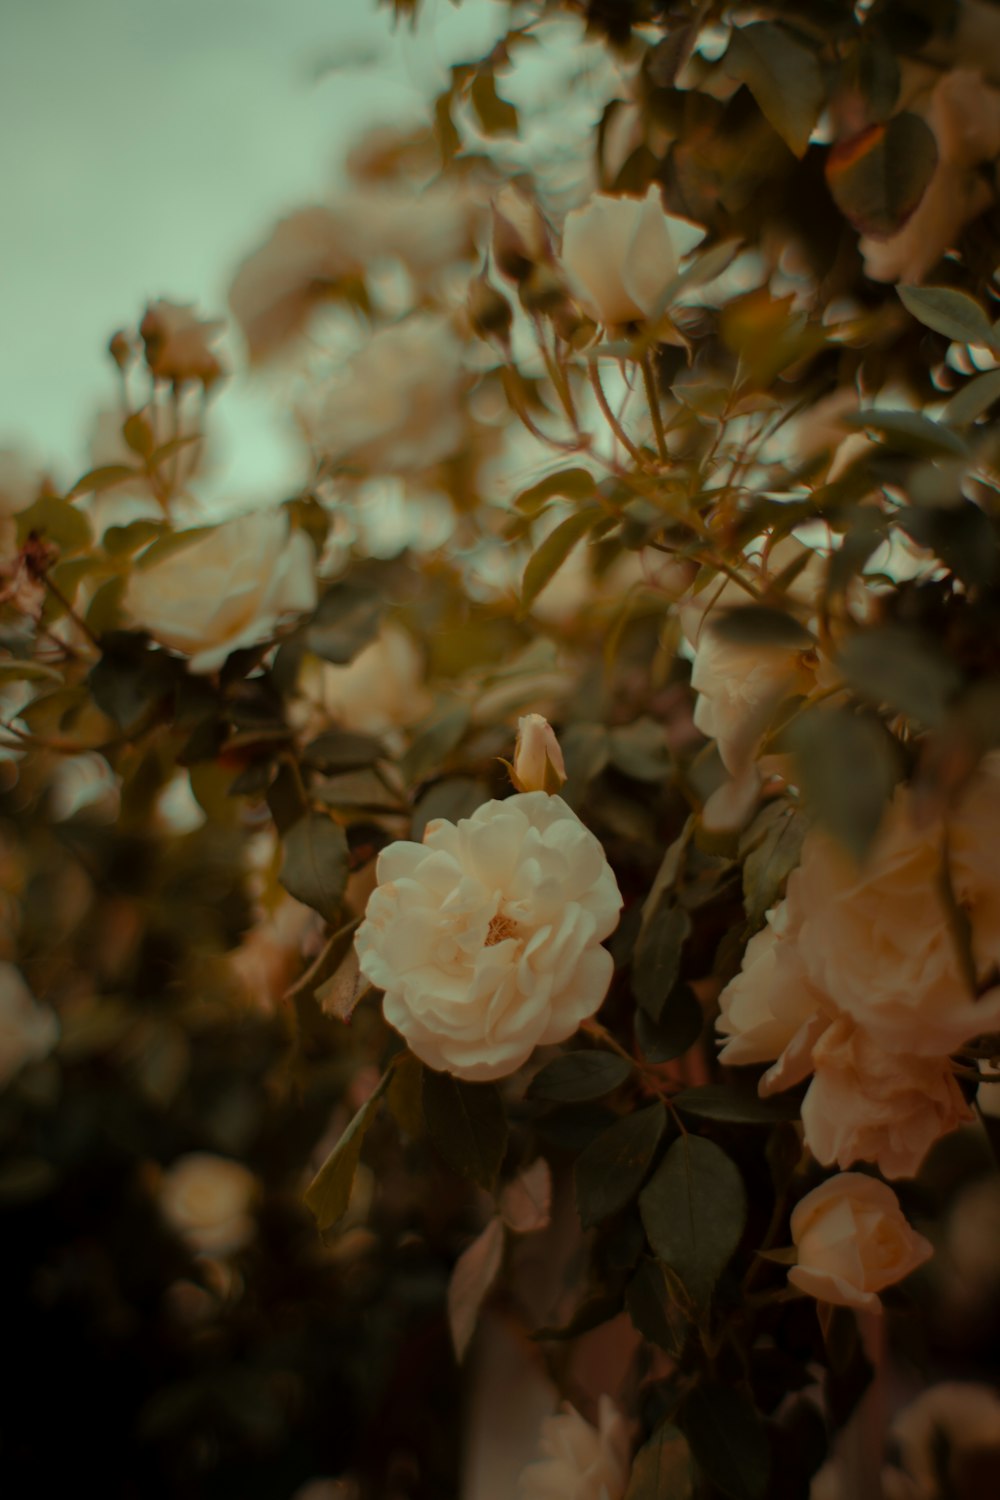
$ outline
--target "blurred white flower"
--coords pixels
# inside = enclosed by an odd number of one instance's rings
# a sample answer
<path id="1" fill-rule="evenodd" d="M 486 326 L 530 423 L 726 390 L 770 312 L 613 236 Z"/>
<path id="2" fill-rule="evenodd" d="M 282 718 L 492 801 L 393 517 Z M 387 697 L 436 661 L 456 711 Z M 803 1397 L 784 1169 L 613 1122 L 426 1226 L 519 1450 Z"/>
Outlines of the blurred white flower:
<path id="1" fill-rule="evenodd" d="M 209 1153 L 197 1152 L 180 1157 L 164 1174 L 160 1186 L 159 1202 L 161 1211 L 170 1226 L 195 1253 L 223 1257 L 244 1247 L 256 1233 L 252 1209 L 257 1190 L 257 1181 L 253 1173 L 241 1163 Z"/>
<path id="2" fill-rule="evenodd" d="M 427 714 L 432 705 L 432 697 L 424 685 L 425 665 L 420 649 L 406 630 L 390 622 L 383 625 L 377 638 L 361 649 L 350 663 L 339 665 L 310 659 L 304 664 L 299 681 L 300 700 L 295 704 L 295 716 L 317 733 L 334 724 L 356 731 L 377 735 L 395 728 L 410 728 Z"/>
<path id="3" fill-rule="evenodd" d="M 644 319 L 662 310 L 659 305 L 667 288 L 677 274 L 681 260 L 699 244 L 706 232 L 702 227 L 663 211 L 659 187 L 652 183 L 644 198 L 594 194 L 585 206 L 566 215 L 561 260 L 571 287 L 584 310 L 607 327 Z"/>
<path id="4" fill-rule="evenodd" d="M 591 1426 L 570 1403 L 565 1403 L 562 1410 L 544 1421 L 539 1446 L 542 1456 L 523 1470 L 519 1482 L 519 1500 L 623 1500 L 630 1473 L 630 1439 L 625 1419 L 610 1398 L 605 1395 L 600 1398 L 597 1428 Z"/>
<path id="5" fill-rule="evenodd" d="M 161 299 L 148 304 L 139 330 L 144 343 L 146 361 L 150 371 L 157 379 L 169 380 L 177 386 L 192 380 L 210 388 L 222 375 L 224 369 L 211 347 L 225 326 L 220 320 L 200 320 L 189 305 L 182 305 Z"/>
<path id="6" fill-rule="evenodd" d="M 6 962 L 0 962 L 0 1088 L 9 1083 L 25 1064 L 43 1059 L 51 1052 L 59 1037 L 59 1025 L 54 1012 L 35 999 L 17 968 Z"/>
<path id="7" fill-rule="evenodd" d="M 495 1079 L 514 1072 L 537 1046 L 563 1041 L 600 1007 L 612 977 L 613 959 L 601 943 L 616 927 L 622 899 L 600 843 L 560 798 L 534 791 L 487 803 L 456 825 L 439 818 L 428 825 L 422 845 L 400 840 L 379 855 L 376 887 L 355 940 L 362 973 L 385 993 L 384 1014 L 427 1066 L 473 1081 Z"/>

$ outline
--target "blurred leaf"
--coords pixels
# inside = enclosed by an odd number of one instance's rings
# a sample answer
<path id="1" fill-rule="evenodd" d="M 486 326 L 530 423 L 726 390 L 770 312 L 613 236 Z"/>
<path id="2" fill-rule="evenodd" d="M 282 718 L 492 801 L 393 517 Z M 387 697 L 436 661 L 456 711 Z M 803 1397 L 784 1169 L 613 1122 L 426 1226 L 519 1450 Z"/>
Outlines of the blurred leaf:
<path id="1" fill-rule="evenodd" d="M 429 823 L 440 817 L 454 823 L 470 816 L 480 806 L 489 799 L 490 791 L 486 783 L 471 777 L 447 777 L 430 787 L 418 800 L 414 809 L 410 835 L 414 841 L 421 842 Z"/>
<path id="2" fill-rule="evenodd" d="M 577 723 L 569 726 L 561 736 L 561 744 L 568 780 L 562 796 L 573 806 L 582 799 L 588 786 L 606 767 L 610 758 L 610 733 L 601 723 Z"/>
<path id="3" fill-rule="evenodd" d="M 799 1107 L 796 1101 L 787 1097 L 760 1098 L 756 1092 L 737 1084 L 710 1084 L 682 1090 L 672 1098 L 675 1107 L 688 1114 L 701 1118 L 717 1121 L 753 1125 L 770 1125 L 799 1117 Z"/>
<path id="4" fill-rule="evenodd" d="M 895 53 L 879 38 L 868 39 L 863 32 L 853 50 L 842 62 L 838 79 L 839 89 L 855 93 L 862 102 L 867 123 L 883 122 L 892 114 L 897 102 L 900 86 L 900 65 Z"/>
<path id="5" fill-rule="evenodd" d="M 671 762 L 663 726 L 652 718 L 641 718 L 629 725 L 611 729 L 608 735 L 608 744 L 610 759 L 617 769 L 636 780 L 653 783 L 662 783 L 671 773 Z"/>
<path id="6" fill-rule="evenodd" d="M 548 500 L 557 496 L 580 500 L 589 499 L 596 487 L 596 481 L 589 471 L 580 467 L 571 467 L 552 474 L 518 494 L 513 501 L 514 508 L 527 515 L 535 515 L 544 507 Z"/>
<path id="7" fill-rule="evenodd" d="M 508 1130 L 503 1103 L 498 1089 L 493 1083 L 471 1083 L 425 1067 L 423 1078 L 423 1112 L 429 1135 L 444 1161 L 456 1171 L 487 1190 L 492 1190 L 506 1151 Z"/>
<path id="8" fill-rule="evenodd" d="M 121 464 L 110 464 L 97 467 L 84 474 L 74 485 L 67 495 L 66 499 L 71 499 L 82 494 L 89 493 L 103 492 L 124 482 L 140 480 L 144 479 L 144 470 L 129 465 Z"/>
<path id="9" fill-rule="evenodd" d="M 688 1134 L 675 1141 L 638 1199 L 650 1246 L 663 1262 L 676 1273 L 697 1308 L 707 1309 L 717 1282 L 739 1244 L 746 1221 L 747 1203 L 741 1172 L 714 1142 Z"/>
<path id="10" fill-rule="evenodd" d="M 92 544 L 92 532 L 87 516 L 66 500 L 51 496 L 43 496 L 16 515 L 18 545 L 22 546 L 33 533 L 58 546 L 61 556 L 69 556 L 89 549 Z"/>
<path id="11" fill-rule="evenodd" d="M 364 1138 L 378 1111 L 380 1100 L 390 1081 L 391 1067 L 382 1077 L 371 1095 L 349 1124 L 307 1189 L 304 1201 L 315 1217 L 320 1230 L 325 1231 L 334 1225 L 347 1210 Z"/>
<path id="12" fill-rule="evenodd" d="M 958 426 L 967 425 L 984 413 L 1000 398 L 1000 369 L 994 369 L 977 376 L 959 389 L 947 402 L 941 413 L 941 421 Z"/>
<path id="13" fill-rule="evenodd" d="M 495 76 L 491 69 L 482 69 L 474 76 L 470 90 L 470 99 L 480 125 L 484 133 L 489 136 L 518 135 L 518 113 L 515 107 L 497 94 Z"/>
<path id="14" fill-rule="evenodd" d="M 698 1384 L 685 1401 L 676 1418 L 686 1436 L 699 1468 L 729 1500 L 762 1500 L 767 1492 L 770 1472 L 769 1444 L 762 1421 L 748 1398 L 728 1384 L 706 1381 Z"/>
<path id="15" fill-rule="evenodd" d="M 504 1245 L 503 1222 L 495 1216 L 456 1261 L 449 1283 L 447 1295 L 449 1327 L 456 1358 L 461 1364 L 473 1336 L 482 1303 L 496 1280 L 502 1264 Z"/>
<path id="16" fill-rule="evenodd" d="M 0 683 L 15 681 L 42 681 L 60 684 L 64 681 L 62 672 L 53 667 L 38 661 L 7 658 L 0 660 Z"/>
<path id="17" fill-rule="evenodd" d="M 155 445 L 155 436 L 151 422 L 143 410 L 132 414 L 125 421 L 122 427 L 122 436 L 128 448 L 142 458 L 148 458 L 153 452 Z"/>
<path id="18" fill-rule="evenodd" d="M 109 647 L 91 669 L 87 681 L 94 703 L 123 730 L 129 731 L 161 700 L 169 694 L 173 685 L 173 675 L 168 661 L 162 653 L 131 649 L 127 645 L 123 651 Z M 133 637 L 128 639 L 136 646 Z"/>
<path id="19" fill-rule="evenodd" d="M 948 288 L 937 287 L 898 285 L 897 292 L 908 311 L 924 325 L 960 343 L 996 347 L 990 321 L 980 304 L 966 293 Z"/>
<path id="20" fill-rule="evenodd" d="M 749 605 L 713 611 L 707 623 L 712 633 L 725 642 L 757 647 L 778 647 L 803 650 L 813 648 L 816 643 L 810 631 L 792 616 L 780 610 L 761 605 Z"/>
<path id="21" fill-rule="evenodd" d="M 164 534 L 165 528 L 163 523 L 147 520 L 139 520 L 128 524 L 111 526 L 102 534 L 101 545 L 109 556 L 127 556 Z"/>
<path id="22" fill-rule="evenodd" d="M 334 730 L 320 735 L 305 746 L 302 752 L 302 761 L 324 773 L 332 773 L 366 767 L 385 755 L 385 749 L 380 739 L 371 735 L 347 731 Z"/>
<path id="23" fill-rule="evenodd" d="M 998 577 L 997 534 L 992 520 L 977 504 L 962 498 L 958 503 L 940 506 L 912 506 L 901 509 L 896 516 L 896 524 L 918 544 L 931 550 L 968 586 L 988 585 Z"/>
<path id="24" fill-rule="evenodd" d="M 934 132 L 919 115 L 903 111 L 883 123 L 873 124 L 856 136 L 834 144 L 826 161 L 826 179 L 838 208 L 859 232 L 880 239 L 888 238 L 902 226 L 917 207 L 931 179 L 939 157 Z"/>
<path id="25" fill-rule="evenodd" d="M 899 625 L 890 624 L 856 632 L 846 638 L 837 654 L 836 663 L 853 690 L 877 707 L 885 705 L 912 718 L 930 728 L 939 726 L 946 716 L 949 704 L 962 686 L 961 674 L 933 639 Z"/>
<path id="26" fill-rule="evenodd" d="M 705 1019 L 700 1003 L 690 985 L 679 983 L 668 994 L 658 1019 L 654 1021 L 644 1010 L 637 1010 L 635 1017 L 636 1039 L 645 1059 L 654 1063 L 666 1062 L 683 1055 L 698 1041 L 704 1027 Z"/>
<path id="27" fill-rule="evenodd" d="M 877 832 L 900 770 L 898 755 L 893 740 L 877 720 L 845 709 L 828 710 L 818 709 L 804 714 L 792 727 L 788 735 L 796 757 L 797 777 L 806 804 L 830 833 L 843 844 L 858 862 L 863 862 Z"/>
<path id="28" fill-rule="evenodd" d="M 517 1178 L 505 1186 L 500 1196 L 499 1207 L 503 1221 L 515 1233 L 535 1233 L 547 1228 L 551 1218 L 552 1182 L 551 1170 L 546 1160 L 540 1156 L 519 1174 Z"/>
<path id="29" fill-rule="evenodd" d="M 399 771 L 405 782 L 414 783 L 435 772 L 440 773 L 442 764 L 461 741 L 469 725 L 470 713 L 468 706 L 463 704 L 445 712 L 421 729 L 399 761 Z"/>
<path id="30" fill-rule="evenodd" d="M 548 1064 L 535 1075 L 528 1087 L 525 1097 L 560 1102 L 580 1102 L 603 1097 L 618 1088 L 632 1073 L 632 1065 L 614 1052 L 581 1049 L 565 1053 Z"/>
<path id="31" fill-rule="evenodd" d="M 683 946 L 691 930 L 691 920 L 687 912 L 677 905 L 671 892 L 665 890 L 656 907 L 643 921 L 632 958 L 631 987 L 636 999 L 652 1020 L 658 1023 L 667 1000 L 678 979 Z"/>
<path id="32" fill-rule="evenodd" d="M 387 1096 L 388 1107 L 400 1129 L 412 1140 L 420 1140 L 424 1134 L 424 1120 L 422 1098 L 424 1066 L 412 1053 L 407 1051 L 397 1055 Z"/>
<path id="33" fill-rule="evenodd" d="M 804 156 L 810 137 L 826 98 L 825 82 L 816 52 L 778 23 L 755 22 L 733 30 L 724 61 L 725 72 L 749 88 L 764 115 L 797 157 Z"/>
<path id="34" fill-rule="evenodd" d="M 696 1493 L 696 1476 L 691 1451 L 683 1434 L 669 1422 L 664 1421 L 637 1454 L 633 1462 L 628 1486 L 623 1500 L 694 1500 Z"/>
<path id="35" fill-rule="evenodd" d="M 372 988 L 371 984 L 361 975 L 357 953 L 352 943 L 331 976 L 315 988 L 314 997 L 324 1014 L 330 1015 L 345 1023 L 349 1022 L 358 1003 Z"/>
<path id="36" fill-rule="evenodd" d="M 565 561 L 574 547 L 606 514 L 600 506 L 587 504 L 562 520 L 545 538 L 534 552 L 526 565 L 522 585 L 522 606 L 526 611 Z"/>
<path id="37" fill-rule="evenodd" d="M 333 584 L 323 595 L 311 620 L 305 628 L 305 639 L 308 649 L 325 660 L 338 665 L 349 663 L 377 634 L 384 605 L 373 589 L 341 580 Z"/>
<path id="38" fill-rule="evenodd" d="M 583 1151 L 576 1162 L 575 1175 L 576 1200 L 582 1224 L 585 1230 L 620 1210 L 633 1198 L 647 1174 L 666 1126 L 666 1111 L 660 1102 L 625 1115 L 595 1138 Z"/>
<path id="39" fill-rule="evenodd" d="M 797 809 L 789 802 L 778 799 L 768 803 L 740 838 L 740 853 L 743 858 L 743 886 L 744 904 L 748 919 L 755 928 L 760 926 L 767 912 L 779 898 L 788 875 L 799 862 L 806 825 Z"/>
<path id="40" fill-rule="evenodd" d="M 309 811 L 296 821 L 284 836 L 282 861 L 279 879 L 283 887 L 297 900 L 310 907 L 330 922 L 335 920 L 339 912 L 348 874 L 348 845 L 343 827 L 325 814 Z"/>
<path id="41" fill-rule="evenodd" d="M 886 446 L 919 456 L 948 455 L 964 455 L 968 451 L 966 441 L 950 428 L 918 411 L 868 409 L 850 413 L 842 418 L 844 425 L 878 434 L 885 442 Z"/>
<path id="42" fill-rule="evenodd" d="M 626 1308 L 635 1327 L 646 1339 L 662 1348 L 674 1359 L 681 1358 L 690 1329 L 690 1322 L 672 1292 L 666 1270 L 660 1261 L 647 1257 L 641 1261 L 626 1290 Z"/>

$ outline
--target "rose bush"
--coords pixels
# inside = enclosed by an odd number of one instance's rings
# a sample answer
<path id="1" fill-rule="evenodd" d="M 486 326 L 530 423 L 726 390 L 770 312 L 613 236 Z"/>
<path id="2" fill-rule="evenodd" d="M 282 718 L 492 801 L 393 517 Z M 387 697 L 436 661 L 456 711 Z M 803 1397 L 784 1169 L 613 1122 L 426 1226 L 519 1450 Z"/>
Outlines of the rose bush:
<path id="1" fill-rule="evenodd" d="M 616 927 L 622 899 L 601 845 L 560 798 L 532 791 L 487 803 L 456 825 L 440 818 L 428 826 L 421 844 L 397 841 L 379 855 L 376 886 L 355 941 L 362 971 L 384 993 L 384 1015 L 426 1065 L 471 1081 L 504 1077 L 522 1065 L 535 1047 L 564 1040 L 601 1006 L 611 978 L 612 958 L 600 944 Z"/>

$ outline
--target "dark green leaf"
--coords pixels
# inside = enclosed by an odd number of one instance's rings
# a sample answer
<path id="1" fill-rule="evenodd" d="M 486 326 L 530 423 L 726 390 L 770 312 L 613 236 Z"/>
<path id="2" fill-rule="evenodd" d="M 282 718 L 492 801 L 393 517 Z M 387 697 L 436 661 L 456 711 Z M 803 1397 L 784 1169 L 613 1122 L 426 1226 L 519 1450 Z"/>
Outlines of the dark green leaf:
<path id="1" fill-rule="evenodd" d="M 746 1196 L 740 1171 L 724 1152 L 711 1141 L 688 1134 L 675 1141 L 639 1197 L 640 1211 L 653 1252 L 678 1276 L 696 1308 L 707 1308 L 718 1279 L 740 1242 L 746 1219 Z"/>
<path id="2" fill-rule="evenodd" d="M 673 894 L 665 890 L 656 907 L 643 922 L 632 958 L 631 987 L 638 1002 L 654 1022 L 659 1021 L 668 997 L 676 984 L 679 974 L 682 948 L 691 930 L 691 920 L 687 912 L 675 904 Z"/>
<path id="3" fill-rule="evenodd" d="M 629 1483 L 623 1500 L 693 1500 L 696 1493 L 696 1474 L 690 1448 L 683 1434 L 669 1422 L 663 1422 L 646 1444 L 640 1449 L 633 1462 Z"/>
<path id="4" fill-rule="evenodd" d="M 816 645 L 814 637 L 800 622 L 783 611 L 760 605 L 749 605 L 713 612 L 709 618 L 709 627 L 716 636 L 727 642 L 751 646 L 772 646 L 793 649 L 810 649 Z"/>
<path id="5" fill-rule="evenodd" d="M 696 995 L 689 985 L 680 983 L 669 993 L 658 1021 L 653 1021 L 644 1010 L 637 1010 L 635 1020 L 636 1039 L 644 1057 L 650 1062 L 659 1063 L 669 1061 L 684 1054 L 698 1041 L 704 1026 L 704 1015 Z"/>
<path id="6" fill-rule="evenodd" d="M 346 1128 L 306 1191 L 305 1202 L 314 1215 L 321 1231 L 328 1229 L 342 1217 L 348 1206 L 364 1137 L 376 1115 L 381 1097 L 389 1083 L 393 1069 L 388 1069 L 371 1095 Z"/>
<path id="7" fill-rule="evenodd" d="M 966 344 L 996 347 L 990 322 L 981 305 L 966 293 L 948 288 L 900 285 L 897 290 L 902 302 L 909 312 L 923 324 L 953 340 Z"/>
<path id="8" fill-rule="evenodd" d="M 605 1096 L 620 1086 L 630 1075 L 632 1067 L 625 1059 L 614 1053 L 594 1049 L 568 1052 L 550 1062 L 531 1080 L 525 1097 L 565 1103 L 587 1101 Z"/>
<path id="9" fill-rule="evenodd" d="M 841 211 L 860 233 L 880 238 L 889 237 L 904 224 L 917 207 L 931 179 L 939 157 L 933 130 L 919 115 L 903 111 L 881 124 L 874 124 L 856 136 L 837 143 L 827 155 L 826 174 L 831 193 Z"/>
<path id="10" fill-rule="evenodd" d="M 746 1124 L 772 1125 L 799 1117 L 799 1105 L 787 1097 L 760 1098 L 757 1093 L 741 1086 L 713 1084 L 683 1090 L 674 1096 L 672 1101 L 677 1108 L 687 1114 L 716 1121 Z"/>
<path id="11" fill-rule="evenodd" d="M 725 72 L 747 85 L 764 115 L 796 156 L 803 156 L 826 97 L 825 82 L 816 52 L 778 23 L 755 22 L 734 30 L 724 61 Z"/>
<path id="12" fill-rule="evenodd" d="M 635 1327 L 647 1340 L 660 1346 L 675 1360 L 682 1356 L 691 1325 L 682 1307 L 672 1292 L 667 1273 L 661 1262 L 645 1257 L 632 1277 L 626 1290 L 626 1308 Z"/>
<path id="13" fill-rule="evenodd" d="M 608 738 L 610 759 L 617 769 L 636 780 L 655 783 L 661 783 L 670 773 L 671 761 L 662 724 L 650 718 L 640 718 L 630 725 L 611 729 Z"/>
<path id="14" fill-rule="evenodd" d="M 748 919 L 755 928 L 761 924 L 767 911 L 775 904 L 792 869 L 798 864 L 805 830 L 804 820 L 793 805 L 780 798 L 767 804 L 742 837 L 740 843 L 740 854 L 744 856 L 743 873 L 744 903 Z"/>
<path id="15" fill-rule="evenodd" d="M 699 1468 L 729 1500 L 763 1500 L 768 1488 L 770 1465 L 769 1445 L 763 1424 L 753 1405 L 743 1394 L 724 1383 L 703 1382 L 689 1395 L 677 1415 L 677 1420 L 686 1436 Z"/>
<path id="16" fill-rule="evenodd" d="M 879 828 L 883 813 L 901 771 L 894 742 L 877 719 L 845 710 L 816 710 L 802 716 L 788 734 L 796 756 L 797 775 L 806 805 L 859 862 L 863 861 Z"/>
<path id="17" fill-rule="evenodd" d="M 917 720 L 926 727 L 937 727 L 945 718 L 949 704 L 961 686 L 961 674 L 934 641 L 902 626 L 890 624 L 854 633 L 845 640 L 837 655 L 837 664 L 852 688 L 877 707 L 885 705 Z"/>
<path id="18" fill-rule="evenodd" d="M 956 426 L 964 426 L 974 421 L 1000 399 L 1000 369 L 994 369 L 981 374 L 963 386 L 949 399 L 941 413 L 941 420 Z"/>
<path id="19" fill-rule="evenodd" d="M 419 732 L 399 762 L 399 771 L 405 782 L 411 783 L 419 781 L 430 774 L 441 770 L 442 764 L 458 745 L 469 725 L 469 709 L 463 705 L 442 714 Z"/>
<path id="20" fill-rule="evenodd" d="M 595 479 L 588 470 L 578 467 L 571 467 L 552 474 L 517 495 L 513 502 L 515 508 L 528 516 L 537 514 L 551 498 L 558 496 L 580 500 L 589 498 L 595 491 Z"/>
<path id="21" fill-rule="evenodd" d="M 890 447 L 916 456 L 951 455 L 963 455 L 968 451 L 965 441 L 952 429 L 920 412 L 904 410 L 869 409 L 848 414 L 843 419 L 845 425 L 876 433 Z"/>
<path id="22" fill-rule="evenodd" d="M 348 731 L 333 731 L 321 735 L 306 745 L 302 752 L 303 760 L 320 771 L 329 774 L 368 766 L 386 753 L 381 740 L 370 735 Z"/>
<path id="23" fill-rule="evenodd" d="M 310 811 L 296 821 L 284 836 L 283 858 L 279 878 L 280 882 L 293 897 L 315 910 L 328 921 L 336 920 L 346 884 L 348 869 L 348 848 L 344 828 L 323 813 Z"/>
<path id="24" fill-rule="evenodd" d="M 489 1191 L 494 1185 L 506 1150 L 508 1129 L 500 1092 L 493 1083 L 470 1083 L 425 1067 L 423 1075 L 422 1095 L 424 1119 L 432 1141 L 446 1163 L 456 1171 Z"/>
<path id="25" fill-rule="evenodd" d="M 428 824 L 437 819 L 442 818 L 454 823 L 468 817 L 489 798 L 489 788 L 485 782 L 469 777 L 456 776 L 447 778 L 434 784 L 418 801 L 414 809 L 410 837 L 415 841 L 421 841 Z"/>
<path id="26" fill-rule="evenodd" d="M 576 1200 L 584 1228 L 590 1227 L 624 1207 L 634 1196 L 648 1172 L 666 1125 L 666 1113 L 663 1104 L 656 1103 L 619 1119 L 586 1147 L 577 1160 L 575 1172 Z"/>
<path id="27" fill-rule="evenodd" d="M 522 585 L 522 607 L 527 610 L 565 561 L 574 547 L 605 515 L 601 507 L 587 504 L 566 517 L 547 535 L 534 552 L 526 565 Z"/>
<path id="28" fill-rule="evenodd" d="M 568 779 L 563 795 L 572 807 L 582 798 L 588 786 L 606 767 L 610 758 L 610 734 L 602 723 L 578 723 L 570 726 L 561 737 L 561 745 Z"/>
<path id="29" fill-rule="evenodd" d="M 320 601 L 312 619 L 304 630 L 308 650 L 335 664 L 346 664 L 376 636 L 384 606 L 373 589 L 346 582 L 337 582 L 329 588 Z"/>
<path id="30" fill-rule="evenodd" d="M 910 506 L 897 513 L 897 524 L 919 545 L 929 548 L 969 586 L 990 584 L 997 577 L 997 537 L 992 520 L 974 503 L 964 499 L 953 505 L 926 507 Z"/>

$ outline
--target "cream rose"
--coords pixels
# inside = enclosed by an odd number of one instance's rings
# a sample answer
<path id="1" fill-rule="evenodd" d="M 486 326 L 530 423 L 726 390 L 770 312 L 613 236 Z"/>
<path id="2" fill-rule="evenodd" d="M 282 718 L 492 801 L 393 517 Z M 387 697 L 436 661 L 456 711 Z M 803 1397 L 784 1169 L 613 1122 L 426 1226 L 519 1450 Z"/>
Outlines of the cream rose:
<path id="1" fill-rule="evenodd" d="M 189 657 L 192 672 L 205 673 L 217 670 L 232 652 L 261 643 L 271 637 L 282 619 L 311 610 L 316 604 L 315 553 L 310 539 L 300 530 L 291 531 L 287 514 L 282 510 L 256 511 L 227 521 L 177 549 L 143 567 L 141 559 L 130 577 L 124 596 L 124 610 L 133 624 L 147 630 L 163 647 Z"/>
<path id="2" fill-rule="evenodd" d="M 557 793 L 567 778 L 562 752 L 554 732 L 543 715 L 532 713 L 520 718 L 513 762 L 513 779 L 519 790 L 524 792 L 537 791 Z"/>
<path id="3" fill-rule="evenodd" d="M 244 1247 L 253 1236 L 255 1228 L 251 1210 L 258 1186 L 253 1173 L 240 1163 L 209 1153 L 198 1152 L 182 1156 L 165 1172 L 160 1187 L 159 1203 L 162 1214 L 170 1226 L 196 1253 L 223 1257 Z"/>
<path id="4" fill-rule="evenodd" d="M 930 1243 L 911 1228 L 901 1211 L 895 1193 L 883 1182 L 861 1174 L 842 1173 L 827 1180 L 801 1200 L 791 1215 L 791 1234 L 798 1253 L 798 1263 L 789 1272 L 789 1283 L 821 1301 L 871 1311 L 881 1310 L 878 1292 L 904 1279 L 934 1254 Z"/>
<path id="5" fill-rule="evenodd" d="M 610 982 L 614 963 L 600 943 L 615 929 L 622 899 L 601 845 L 560 798 L 535 791 L 485 804 L 456 825 L 439 818 L 428 825 L 422 845 L 402 840 L 382 851 L 377 864 L 377 882 L 356 940 L 361 972 L 385 993 L 384 1014 L 426 1065 L 472 1081 L 501 1078 L 521 1067 L 536 1046 L 561 1042 L 600 1007 Z"/>
<path id="6" fill-rule="evenodd" d="M 566 215 L 561 259 L 568 281 L 580 305 L 598 322 L 608 327 L 640 320 L 659 312 L 662 296 L 678 272 L 680 260 L 699 244 L 706 232 L 701 226 L 663 212 L 659 189 L 654 183 L 643 198 L 594 194 L 586 205 Z"/>
<path id="7" fill-rule="evenodd" d="M 398 727 L 410 728 L 431 710 L 433 699 L 424 684 L 425 666 L 422 653 L 410 635 L 398 625 L 385 624 L 376 639 L 368 644 L 347 664 L 306 663 L 299 683 L 304 696 L 296 706 L 296 716 L 317 732 L 334 722 L 348 729 L 377 735 Z"/>
<path id="8" fill-rule="evenodd" d="M 567 1402 L 561 1411 L 543 1421 L 539 1448 L 542 1456 L 523 1470 L 519 1482 L 519 1500 L 622 1500 L 628 1483 L 630 1468 L 630 1443 L 626 1421 L 608 1396 L 602 1396 L 599 1403 L 597 1428 L 593 1427 Z"/>
<path id="9" fill-rule="evenodd" d="M 59 1036 L 58 1022 L 54 1013 L 35 999 L 18 970 L 10 963 L 0 962 L 0 1088 L 10 1082 L 27 1063 L 41 1060 L 51 1052 Z"/>

